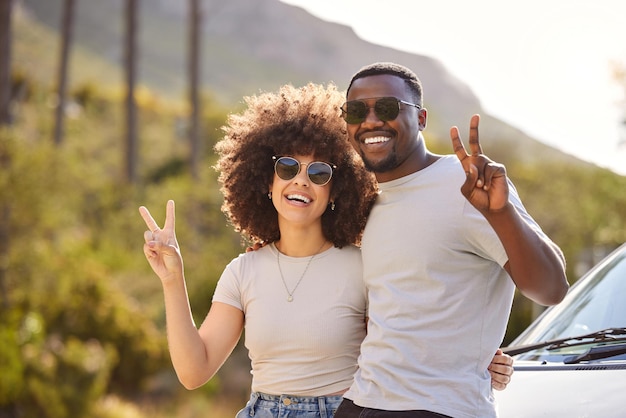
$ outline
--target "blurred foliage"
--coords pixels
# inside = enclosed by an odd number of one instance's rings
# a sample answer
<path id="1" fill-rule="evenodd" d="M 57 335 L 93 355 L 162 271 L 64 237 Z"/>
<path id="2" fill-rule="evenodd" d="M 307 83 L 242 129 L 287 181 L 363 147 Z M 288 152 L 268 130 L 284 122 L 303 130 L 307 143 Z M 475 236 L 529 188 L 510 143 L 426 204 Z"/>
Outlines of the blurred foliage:
<path id="1" fill-rule="evenodd" d="M 227 224 L 220 210 L 221 203 L 211 151 L 227 112 L 206 100 L 202 124 L 206 128 L 204 143 L 207 155 L 200 180 L 193 182 L 186 169 L 187 151 L 184 105 L 166 104 L 146 90 L 139 94 L 142 181 L 134 186 L 123 183 L 123 121 L 121 96 L 113 92 L 102 92 L 96 84 L 85 84 L 73 91 L 66 112 L 66 138 L 62 147 L 54 147 L 52 139 L 53 94 L 21 73 L 14 77 L 16 87 L 28 85 L 28 93 L 16 96 L 13 125 L 0 130 L 0 211 L 3 215 L 2 232 L 7 236 L 0 255 L 0 284 L 2 291 L 0 313 L 0 417 L 103 417 L 142 414 L 130 404 L 151 396 L 174 400 L 184 391 L 174 377 L 167 350 L 161 286 L 142 255 L 144 225 L 136 208 L 146 204 L 157 218 L 163 214 L 167 198 L 177 200 L 178 234 L 187 264 L 195 267 L 187 272 L 195 319 L 200 324 L 209 307 L 211 294 L 225 264 L 242 250 L 240 239 Z M 208 398 L 219 390 L 219 378 L 195 392 Z"/>
<path id="2" fill-rule="evenodd" d="M 162 99 L 143 88 L 139 93 L 140 183 L 127 185 L 123 180 L 124 140 L 123 95 L 88 82 L 73 90 L 66 111 L 66 137 L 62 147 L 55 147 L 52 140 L 53 94 L 20 72 L 15 86 L 27 86 L 27 94 L 16 95 L 13 125 L 0 131 L 0 227 L 8 234 L 0 260 L 0 404 L 0 417 L 186 417 L 203 416 L 208 405 L 231 390 L 242 406 L 249 387 L 245 352 L 239 347 L 233 359 L 240 367 L 227 363 L 218 376 L 202 388 L 188 394 L 176 380 L 167 353 L 161 285 L 142 255 L 144 225 L 136 208 L 145 204 L 158 222 L 163 223 L 166 200 L 177 201 L 177 234 L 187 267 L 186 275 L 196 324 L 204 320 L 216 282 L 226 264 L 243 249 L 240 237 L 231 230 L 220 210 L 221 197 L 213 168 L 212 145 L 219 139 L 227 111 L 206 94 L 203 98 L 203 165 L 198 181 L 188 174 L 187 107 Z M 626 240 L 626 178 L 600 168 L 549 161 L 537 166 L 523 163 L 503 144 L 493 143 L 485 152 L 497 161 L 504 163 L 529 211 L 566 253 L 570 283 L 598 259 L 597 248 L 610 250 Z M 517 294 L 505 342 L 511 340 L 538 314 L 539 308 Z M 428 145 L 437 152 L 448 153 L 449 142 L 431 139 Z"/>

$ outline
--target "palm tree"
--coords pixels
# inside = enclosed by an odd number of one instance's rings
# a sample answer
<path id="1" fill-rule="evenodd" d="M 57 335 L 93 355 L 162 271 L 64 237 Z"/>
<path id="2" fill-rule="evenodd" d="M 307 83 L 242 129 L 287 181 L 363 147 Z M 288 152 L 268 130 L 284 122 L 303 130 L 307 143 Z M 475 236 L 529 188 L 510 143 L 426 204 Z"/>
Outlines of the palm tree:
<path id="1" fill-rule="evenodd" d="M 0 0 L 0 126 L 10 124 L 11 120 L 10 110 L 11 94 L 11 19 L 13 0 Z"/>
<path id="2" fill-rule="evenodd" d="M 201 159 L 200 128 L 199 74 L 200 72 L 200 39 L 202 16 L 200 0 L 190 0 L 190 12 L 189 17 L 190 21 L 189 38 L 189 55 L 188 59 L 189 89 L 189 100 L 191 108 L 191 116 L 189 133 L 190 147 L 190 158 L 191 174 L 194 179 L 198 178 L 199 163 Z"/>
<path id="3" fill-rule="evenodd" d="M 63 141 L 64 127 L 64 112 L 66 105 L 66 94 L 68 74 L 68 65 L 69 53 L 72 41 L 73 33 L 73 25 L 75 5 L 75 0 L 65 0 L 61 29 L 62 31 L 60 62 L 58 75 L 57 98 L 55 113 L 55 118 L 54 141 L 56 145 L 60 145 Z"/>
<path id="4" fill-rule="evenodd" d="M 127 90 L 126 99 L 126 180 L 130 183 L 135 183 L 137 174 L 138 137 L 137 130 L 137 108 L 134 94 L 136 79 L 136 71 L 137 49 L 136 41 L 137 35 L 137 13 L 139 0 L 127 0 L 126 17 L 126 32 L 125 57 L 126 79 Z"/>
<path id="5" fill-rule="evenodd" d="M 11 100 L 11 20 L 13 0 L 0 0 L 0 129 L 11 123 L 11 114 L 10 110 Z M 10 248 L 10 233 L 9 228 L 10 222 L 11 208 L 7 199 L 2 199 L 0 206 L 0 260 L 8 260 L 8 256 Z M 7 308 L 9 304 L 6 282 L 7 278 L 7 270 L 6 263 L 0 263 L 0 286 L 1 308 Z M 11 162 L 9 155 L 0 147 L 0 170 L 7 169 Z"/>

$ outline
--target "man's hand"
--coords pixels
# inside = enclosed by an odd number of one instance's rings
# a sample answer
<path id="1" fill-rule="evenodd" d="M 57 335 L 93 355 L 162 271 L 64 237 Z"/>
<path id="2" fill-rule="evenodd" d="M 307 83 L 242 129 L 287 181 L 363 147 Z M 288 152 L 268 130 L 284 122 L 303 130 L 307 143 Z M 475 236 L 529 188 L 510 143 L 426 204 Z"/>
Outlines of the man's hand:
<path id="1" fill-rule="evenodd" d="M 459 135 L 459 129 L 454 125 L 450 131 L 451 138 L 454 151 L 460 161 L 467 176 L 465 182 L 460 189 L 462 193 L 474 207 L 482 213 L 495 212 L 502 210 L 508 204 L 509 191 L 505 167 L 493 161 L 483 154 L 479 141 L 479 135 L 478 128 L 480 119 L 479 115 L 473 115 L 470 121 L 469 145 L 471 154 L 468 154 Z"/>

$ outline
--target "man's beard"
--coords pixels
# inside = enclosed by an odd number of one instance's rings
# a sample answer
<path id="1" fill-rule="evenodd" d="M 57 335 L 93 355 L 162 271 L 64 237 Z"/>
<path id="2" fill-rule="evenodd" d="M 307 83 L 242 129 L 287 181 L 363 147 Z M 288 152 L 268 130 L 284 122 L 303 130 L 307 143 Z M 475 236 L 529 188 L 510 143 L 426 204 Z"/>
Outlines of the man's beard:
<path id="1" fill-rule="evenodd" d="M 363 152 L 360 153 L 362 159 L 364 163 L 365 168 L 369 171 L 375 173 L 383 173 L 391 171 L 398 167 L 399 163 L 397 156 L 395 152 L 391 152 L 387 157 L 380 161 L 374 162 L 366 158 Z"/>

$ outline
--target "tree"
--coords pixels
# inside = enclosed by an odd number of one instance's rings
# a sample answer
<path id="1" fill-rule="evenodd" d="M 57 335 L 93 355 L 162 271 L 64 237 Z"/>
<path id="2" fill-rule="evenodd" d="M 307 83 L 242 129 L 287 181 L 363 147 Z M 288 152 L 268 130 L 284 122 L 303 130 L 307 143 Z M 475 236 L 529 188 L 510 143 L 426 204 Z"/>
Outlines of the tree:
<path id="1" fill-rule="evenodd" d="M 63 141 L 64 125 L 64 112 L 66 105 L 66 94 L 68 74 L 68 68 L 69 52 L 72 41 L 73 33 L 73 25 L 75 5 L 75 0 L 65 0 L 63 14 L 61 30 L 62 30 L 61 45 L 61 49 L 59 65 L 57 92 L 57 100 L 55 112 L 55 120 L 54 141 L 56 145 L 60 145 Z"/>
<path id="2" fill-rule="evenodd" d="M 188 59 L 189 83 L 189 100 L 191 108 L 191 116 L 189 133 L 190 147 L 190 160 L 191 172 L 194 179 L 198 179 L 199 164 L 201 159 L 200 134 L 200 112 L 199 89 L 200 57 L 200 39 L 202 16 L 200 0 L 190 0 L 189 5 L 189 17 L 190 21 L 189 38 L 189 55 Z"/>
<path id="3" fill-rule="evenodd" d="M 11 57 L 11 19 L 13 0 L 0 0 L 0 135 L 3 127 L 11 123 Z M 11 207 L 7 201 L 2 199 L 0 206 L 0 260 L 7 260 L 10 246 L 9 224 Z M 8 307 L 8 301 L 6 285 L 6 279 L 7 273 L 5 263 L 0 262 L 0 290 L 2 301 L 0 309 Z M 0 170 L 4 171 L 8 170 L 10 163 L 9 153 L 3 146 L 2 138 L 0 137 Z"/>
<path id="4" fill-rule="evenodd" d="M 7 125 L 11 122 L 10 110 L 11 94 L 11 19 L 13 0 L 0 0 L 0 126 Z"/>
<path id="5" fill-rule="evenodd" d="M 137 49 L 136 41 L 137 35 L 137 14 L 139 0 L 128 0 L 126 11 L 126 32 L 125 57 L 126 79 L 127 90 L 126 97 L 126 179 L 130 183 L 136 182 L 137 172 L 138 139 L 137 128 L 137 107 L 134 94 L 136 81 L 136 71 Z"/>

